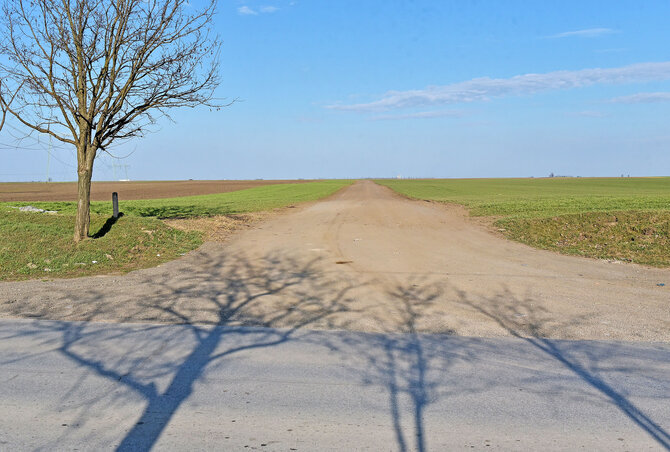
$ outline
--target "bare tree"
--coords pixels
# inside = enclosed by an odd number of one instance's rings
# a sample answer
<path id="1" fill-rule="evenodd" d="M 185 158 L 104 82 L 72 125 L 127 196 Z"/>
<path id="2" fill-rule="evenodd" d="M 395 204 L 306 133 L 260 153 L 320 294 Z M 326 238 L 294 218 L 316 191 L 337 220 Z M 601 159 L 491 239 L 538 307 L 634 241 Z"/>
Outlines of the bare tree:
<path id="1" fill-rule="evenodd" d="M 88 237 L 90 217 L 90 188 L 94 161 L 100 151 L 109 151 L 110 144 L 146 134 L 148 127 L 171 108 L 212 105 L 213 93 L 218 84 L 218 58 L 220 41 L 210 30 L 217 0 L 202 0 L 203 7 L 194 7 L 188 0 L 3 0 L 0 39 L 0 106 L 10 117 L 19 121 L 31 133 L 46 134 L 77 148 L 78 202 L 74 238 L 77 242 Z"/>

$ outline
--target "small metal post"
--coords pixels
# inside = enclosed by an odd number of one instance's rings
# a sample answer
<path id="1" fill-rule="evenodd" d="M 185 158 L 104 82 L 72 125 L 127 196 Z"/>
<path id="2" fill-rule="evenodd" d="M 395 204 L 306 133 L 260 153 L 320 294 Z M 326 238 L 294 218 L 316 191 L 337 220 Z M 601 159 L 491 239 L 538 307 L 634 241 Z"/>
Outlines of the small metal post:
<path id="1" fill-rule="evenodd" d="M 112 195 L 113 209 L 113 218 L 117 218 L 119 217 L 118 198 L 118 193 L 113 191 Z"/>

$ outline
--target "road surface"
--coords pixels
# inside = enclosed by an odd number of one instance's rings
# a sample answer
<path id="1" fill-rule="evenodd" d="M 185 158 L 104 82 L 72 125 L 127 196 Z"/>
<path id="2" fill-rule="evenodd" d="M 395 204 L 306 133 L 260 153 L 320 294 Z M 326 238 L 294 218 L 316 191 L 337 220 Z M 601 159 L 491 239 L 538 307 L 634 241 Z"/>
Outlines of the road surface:
<path id="1" fill-rule="evenodd" d="M 259 450 L 278 451 L 349 450 L 670 450 L 670 344 L 505 338 L 470 338 L 444 335 L 392 334 L 178 325 L 120 324 L 16 320 L 1 320 L 0 333 L 0 450 Z"/>
<path id="2" fill-rule="evenodd" d="M 211 243 L 175 262 L 129 274 L 54 281 L 0 283 L 0 445 L 1 450 L 150 450 L 247 449 L 266 450 L 435 450 L 473 449 L 556 450 L 666 450 L 670 448 L 670 348 L 669 271 L 557 255 L 501 239 L 475 224 L 459 208 L 408 200 L 365 180 L 323 201 L 301 206 L 239 234 L 226 244 Z"/>

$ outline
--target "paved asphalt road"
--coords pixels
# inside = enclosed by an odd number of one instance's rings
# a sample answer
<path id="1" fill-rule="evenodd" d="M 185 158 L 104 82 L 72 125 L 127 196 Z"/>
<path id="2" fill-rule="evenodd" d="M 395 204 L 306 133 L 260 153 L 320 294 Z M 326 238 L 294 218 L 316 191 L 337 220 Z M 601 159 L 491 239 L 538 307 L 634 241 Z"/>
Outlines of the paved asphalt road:
<path id="1" fill-rule="evenodd" d="M 576 341 L 505 338 L 488 339 L 438 335 L 406 335 L 181 325 L 115 324 L 18 320 L 1 320 L 0 329 L 0 450 L 302 450 L 577 450 L 670 450 L 670 344 Z"/>

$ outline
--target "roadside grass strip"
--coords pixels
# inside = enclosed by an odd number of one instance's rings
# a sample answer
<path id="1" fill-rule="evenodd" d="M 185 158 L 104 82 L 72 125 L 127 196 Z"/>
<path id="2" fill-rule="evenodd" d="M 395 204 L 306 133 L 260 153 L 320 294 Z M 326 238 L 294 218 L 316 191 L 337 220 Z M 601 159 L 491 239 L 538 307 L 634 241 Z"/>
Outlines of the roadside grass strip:
<path id="1" fill-rule="evenodd" d="M 670 267 L 670 177 L 652 178 L 590 178 L 415 180 L 381 180 L 377 182 L 411 198 L 466 205 L 472 216 L 492 217 L 495 225 L 508 238 L 539 248 L 553 250 L 564 254 L 635 263 L 658 267 Z"/>
<path id="2" fill-rule="evenodd" d="M 323 198 L 352 183 L 351 181 L 319 181 L 314 183 L 271 185 L 220 194 L 163 199 L 119 202 L 123 215 L 115 221 L 111 220 L 112 209 L 111 202 L 92 202 L 90 233 L 92 237 L 77 244 L 73 242 L 76 202 L 18 202 L 0 203 L 0 281 L 62 277 L 74 277 L 113 273 L 121 273 L 154 266 L 175 259 L 203 244 L 204 233 L 173 228 L 159 219 L 227 215 L 268 210 Z M 19 211 L 17 207 L 26 205 L 59 212 L 55 214 Z"/>
<path id="3" fill-rule="evenodd" d="M 564 254 L 635 263 L 657 267 L 670 267 L 670 211 L 625 211 L 612 213 L 592 212 L 582 214 L 568 214 L 561 217 L 500 220 L 496 223 L 507 237 L 535 247 L 557 251 Z"/>
<path id="4" fill-rule="evenodd" d="M 43 278 L 85 276 L 108 273 L 124 273 L 135 269 L 151 267 L 176 258 L 196 248 L 202 243 L 201 234 L 173 229 L 156 219 L 127 216 L 120 217 L 104 236 L 83 241 L 76 245 L 73 241 L 74 215 L 54 215 L 14 211 L 0 211 L 0 280 L 15 280 Z M 91 233 L 96 235 L 110 218 L 102 215 L 91 215 Z"/>

